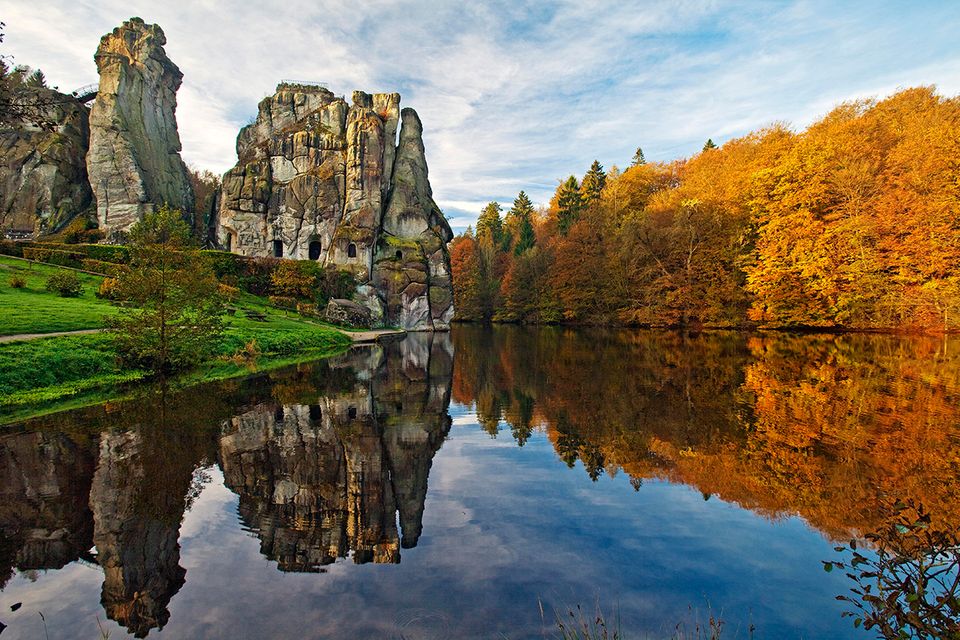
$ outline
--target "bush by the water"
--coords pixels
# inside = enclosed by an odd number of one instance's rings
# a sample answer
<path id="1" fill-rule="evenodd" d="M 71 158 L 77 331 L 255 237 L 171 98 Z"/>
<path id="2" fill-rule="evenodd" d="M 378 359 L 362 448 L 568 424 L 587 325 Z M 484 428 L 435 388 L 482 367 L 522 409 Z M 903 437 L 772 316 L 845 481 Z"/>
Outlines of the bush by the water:
<path id="1" fill-rule="evenodd" d="M 63 297 L 79 297 L 82 293 L 82 284 L 77 274 L 70 271 L 62 271 L 52 275 L 47 279 L 45 287 L 47 291 L 54 292 Z"/>

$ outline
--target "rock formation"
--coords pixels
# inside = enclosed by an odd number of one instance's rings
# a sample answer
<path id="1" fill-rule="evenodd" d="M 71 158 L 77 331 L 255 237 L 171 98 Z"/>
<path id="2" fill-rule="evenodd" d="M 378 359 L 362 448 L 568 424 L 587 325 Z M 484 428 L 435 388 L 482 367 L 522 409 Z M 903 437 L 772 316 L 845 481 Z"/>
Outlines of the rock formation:
<path id="1" fill-rule="evenodd" d="M 420 537 L 430 466 L 451 426 L 448 410 L 452 377 L 452 357 L 448 335 L 409 335 L 404 341 L 353 353 L 338 362 L 343 378 L 317 395 L 316 387 L 308 384 L 298 398 L 283 398 L 284 404 L 264 403 L 234 418 L 220 442 L 220 457 L 226 485 L 239 494 L 241 518 L 261 539 L 261 552 L 283 571 L 318 572 L 331 563 L 350 554 L 356 563 L 399 563 L 401 548 L 415 547 Z M 398 512 L 402 537 L 396 525 Z"/>
<path id="2" fill-rule="evenodd" d="M 0 229 L 22 236 L 57 230 L 78 214 L 87 210 L 92 202 L 85 161 L 88 145 L 88 109 L 72 96 L 51 89 L 24 87 L 17 92 L 27 103 L 41 105 L 38 115 L 52 126 L 43 128 L 25 120 L 8 129 L 0 130 Z"/>
<path id="3" fill-rule="evenodd" d="M 354 92 L 351 105 L 321 86 L 281 83 L 274 96 L 262 100 L 256 122 L 242 129 L 237 140 L 238 164 L 224 176 L 218 224 L 218 242 L 230 251 L 250 256 L 271 256 L 313 260 L 353 271 L 358 283 L 358 301 L 370 308 L 374 323 L 420 330 L 447 329 L 453 313 L 447 242 L 452 238 L 451 230 L 433 199 L 427 173 L 420 120 L 412 109 L 399 110 L 400 95 Z M 396 132 L 402 116 L 400 144 L 396 145 Z"/>
<path id="4" fill-rule="evenodd" d="M 126 230 L 146 213 L 164 204 L 188 212 L 193 209 L 193 195 L 186 167 L 180 156 L 181 145 L 176 124 L 176 93 L 183 75 L 162 49 L 166 39 L 160 26 L 145 24 L 140 18 L 132 18 L 101 39 L 95 58 L 100 77 L 98 93 L 90 114 L 90 140 L 87 165 L 90 183 L 95 196 L 100 227 L 107 233 Z"/>

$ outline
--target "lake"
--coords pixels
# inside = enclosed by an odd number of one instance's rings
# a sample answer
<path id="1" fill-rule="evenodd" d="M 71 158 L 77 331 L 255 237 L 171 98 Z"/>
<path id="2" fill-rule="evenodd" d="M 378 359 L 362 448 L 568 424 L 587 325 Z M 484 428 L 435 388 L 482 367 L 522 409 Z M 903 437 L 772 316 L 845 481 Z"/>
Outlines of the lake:
<path id="1" fill-rule="evenodd" d="M 858 335 L 709 333 L 458 326 L 449 334 L 421 335 L 250 378 L 138 398 L 9 425 L 0 432 L 0 619 L 3 639 L 126 637 L 189 638 L 557 638 L 556 619 L 601 610 L 612 627 L 618 618 L 627 637 L 691 637 L 712 618 L 723 621 L 723 638 L 868 638 L 840 613 L 850 607 L 835 599 L 853 586 L 843 571 L 824 572 L 822 561 L 841 557 L 834 547 L 881 527 L 883 505 L 892 497 L 921 500 L 937 523 L 960 523 L 960 345 L 941 338 Z"/>

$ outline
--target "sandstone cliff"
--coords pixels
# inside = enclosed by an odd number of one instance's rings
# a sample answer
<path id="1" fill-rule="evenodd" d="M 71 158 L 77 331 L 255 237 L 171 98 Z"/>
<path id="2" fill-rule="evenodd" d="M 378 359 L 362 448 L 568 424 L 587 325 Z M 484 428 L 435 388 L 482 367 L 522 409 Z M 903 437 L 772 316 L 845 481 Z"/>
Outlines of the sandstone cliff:
<path id="1" fill-rule="evenodd" d="M 0 229 L 33 235 L 56 230 L 91 205 L 91 194 L 85 162 L 88 146 L 88 110 L 73 97 L 50 89 L 25 87 L 19 90 L 26 102 L 40 105 L 41 117 L 52 126 L 41 128 L 30 122 L 22 122 L 13 127 L 0 131 Z"/>
<path id="2" fill-rule="evenodd" d="M 193 209 L 193 196 L 187 170 L 180 156 L 181 145 L 176 124 L 176 94 L 183 75 L 162 49 L 167 40 L 159 26 L 145 24 L 140 18 L 132 18 L 101 39 L 95 58 L 100 79 L 98 93 L 90 114 L 90 138 L 87 166 L 90 184 L 95 195 L 100 226 L 106 232 L 126 230 L 146 213 L 164 204 L 188 212 Z"/>
<path id="3" fill-rule="evenodd" d="M 274 95 L 261 101 L 256 122 L 242 129 L 237 140 L 238 164 L 224 176 L 218 224 L 218 242 L 230 251 L 251 256 L 272 256 L 314 260 L 352 270 L 358 281 L 358 300 L 370 309 L 376 323 L 416 330 L 448 329 L 453 313 L 447 242 L 453 237 L 450 228 L 431 196 L 420 121 L 413 109 L 399 110 L 400 95 L 354 92 L 351 104 L 321 86 L 281 83 Z M 395 136 L 402 117 L 399 147 Z"/>

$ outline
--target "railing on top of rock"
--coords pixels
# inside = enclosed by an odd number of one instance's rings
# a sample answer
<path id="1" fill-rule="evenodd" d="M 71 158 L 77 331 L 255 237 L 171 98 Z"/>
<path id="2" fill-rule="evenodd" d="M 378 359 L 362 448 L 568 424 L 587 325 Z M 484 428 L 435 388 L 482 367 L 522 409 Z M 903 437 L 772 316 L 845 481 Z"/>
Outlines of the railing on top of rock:
<path id="1" fill-rule="evenodd" d="M 325 89 L 329 89 L 328 84 L 324 82 L 287 79 L 281 79 L 279 85 L 282 86 L 284 85 L 298 87 L 313 87 Z"/>
<path id="2" fill-rule="evenodd" d="M 86 85 L 75 90 L 71 93 L 79 102 L 86 103 L 95 98 L 98 92 L 99 85 L 97 82 L 92 84 Z"/>

